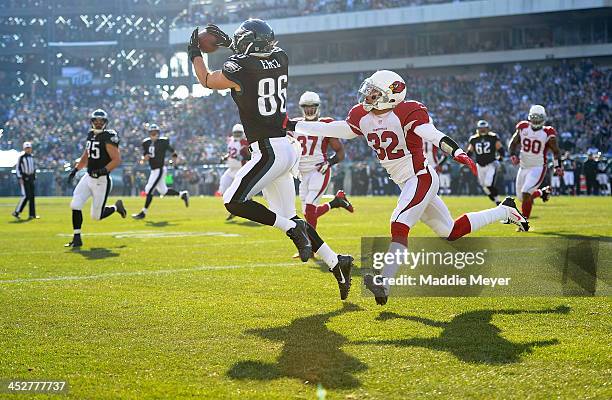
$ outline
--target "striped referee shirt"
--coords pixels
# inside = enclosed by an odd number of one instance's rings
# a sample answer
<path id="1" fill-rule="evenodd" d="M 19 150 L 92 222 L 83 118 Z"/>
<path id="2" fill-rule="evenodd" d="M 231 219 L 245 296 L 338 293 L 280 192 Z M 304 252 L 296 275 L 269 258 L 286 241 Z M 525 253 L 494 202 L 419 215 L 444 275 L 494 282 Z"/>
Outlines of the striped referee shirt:
<path id="1" fill-rule="evenodd" d="M 22 178 L 25 176 L 34 176 L 35 172 L 34 160 L 32 155 L 24 152 L 22 152 L 19 157 L 16 168 L 16 174 L 18 178 Z"/>

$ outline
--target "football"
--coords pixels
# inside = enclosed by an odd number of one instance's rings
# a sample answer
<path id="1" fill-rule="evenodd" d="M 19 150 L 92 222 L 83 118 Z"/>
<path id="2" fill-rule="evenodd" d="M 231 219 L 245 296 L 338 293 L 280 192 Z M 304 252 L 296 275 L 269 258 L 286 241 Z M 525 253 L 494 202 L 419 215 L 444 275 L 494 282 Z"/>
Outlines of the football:
<path id="1" fill-rule="evenodd" d="M 204 31 L 204 32 L 199 33 L 198 37 L 199 47 L 202 52 L 208 53 L 212 53 L 218 49 L 217 40 L 215 36 Z"/>

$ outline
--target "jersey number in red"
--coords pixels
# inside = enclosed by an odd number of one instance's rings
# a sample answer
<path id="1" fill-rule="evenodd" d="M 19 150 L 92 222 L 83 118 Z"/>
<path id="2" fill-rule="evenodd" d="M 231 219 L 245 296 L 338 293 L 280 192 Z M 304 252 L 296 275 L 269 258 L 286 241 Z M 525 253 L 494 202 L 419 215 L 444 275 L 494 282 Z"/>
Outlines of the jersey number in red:
<path id="1" fill-rule="evenodd" d="M 534 154 L 539 154 L 542 149 L 542 142 L 538 140 L 532 140 L 528 138 L 524 138 L 522 142 L 522 150 L 526 152 L 531 152 Z"/>
<path id="2" fill-rule="evenodd" d="M 308 155 L 307 154 L 312 156 L 314 153 L 315 148 L 318 141 L 319 137 L 315 136 L 297 136 L 297 140 L 300 142 L 302 149 L 302 156 Z M 307 143 L 309 140 L 312 142 L 308 151 Z"/>
<path id="3" fill-rule="evenodd" d="M 379 160 L 386 160 L 384 159 L 393 160 L 398 159 L 406 155 L 403 149 L 395 150 L 399 142 L 397 135 L 391 131 L 384 131 L 380 136 L 376 133 L 368 133 L 367 139 L 371 146 L 376 152 Z"/>

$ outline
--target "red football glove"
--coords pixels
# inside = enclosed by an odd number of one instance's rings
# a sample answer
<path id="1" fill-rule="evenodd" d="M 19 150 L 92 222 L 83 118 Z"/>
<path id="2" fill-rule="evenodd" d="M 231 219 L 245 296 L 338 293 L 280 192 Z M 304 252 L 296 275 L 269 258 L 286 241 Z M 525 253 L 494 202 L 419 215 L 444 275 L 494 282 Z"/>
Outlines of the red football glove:
<path id="1" fill-rule="evenodd" d="M 518 165 L 520 162 L 519 158 L 517 157 L 519 156 L 514 155 L 513 154 L 510 158 L 513 165 Z"/>
<path id="2" fill-rule="evenodd" d="M 454 157 L 454 160 L 462 164 L 467 165 L 473 174 L 474 176 L 478 176 L 477 169 L 477 168 L 475 164 L 471 158 L 464 153 L 461 153 Z"/>
<path id="3" fill-rule="evenodd" d="M 562 167 L 555 167 L 555 174 L 559 177 L 563 177 L 564 175 L 564 171 Z"/>

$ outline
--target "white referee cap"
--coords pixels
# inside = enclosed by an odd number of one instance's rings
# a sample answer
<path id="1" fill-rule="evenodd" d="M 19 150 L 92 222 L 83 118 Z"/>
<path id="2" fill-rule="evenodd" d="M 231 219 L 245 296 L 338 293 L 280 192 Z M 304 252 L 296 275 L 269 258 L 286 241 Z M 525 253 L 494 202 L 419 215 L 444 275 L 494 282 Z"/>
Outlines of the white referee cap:
<path id="1" fill-rule="evenodd" d="M 23 149 L 28 148 L 32 148 L 32 146 L 31 142 L 24 142 L 23 145 Z"/>

